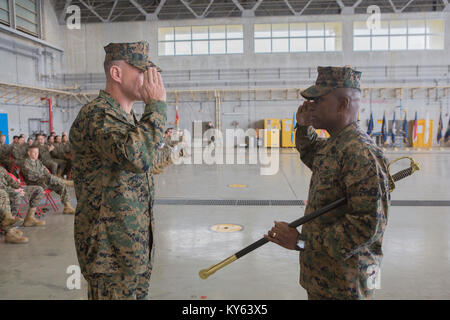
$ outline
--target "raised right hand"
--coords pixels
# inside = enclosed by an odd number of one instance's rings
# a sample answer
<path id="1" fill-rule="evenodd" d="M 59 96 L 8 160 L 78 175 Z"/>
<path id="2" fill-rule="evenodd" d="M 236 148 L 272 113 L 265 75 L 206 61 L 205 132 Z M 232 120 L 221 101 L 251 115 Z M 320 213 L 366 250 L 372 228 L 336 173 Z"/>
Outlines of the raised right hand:
<path id="1" fill-rule="evenodd" d="M 313 106 L 313 102 L 311 101 L 304 101 L 302 105 L 300 105 L 296 114 L 296 119 L 297 123 L 301 126 L 308 126 L 312 125 L 311 116 Z"/>
<path id="2" fill-rule="evenodd" d="M 146 104 L 153 100 L 166 101 L 166 91 L 160 74 L 156 68 L 150 68 L 144 72 L 144 80 L 143 85 L 140 90 L 141 95 L 142 99 Z"/>

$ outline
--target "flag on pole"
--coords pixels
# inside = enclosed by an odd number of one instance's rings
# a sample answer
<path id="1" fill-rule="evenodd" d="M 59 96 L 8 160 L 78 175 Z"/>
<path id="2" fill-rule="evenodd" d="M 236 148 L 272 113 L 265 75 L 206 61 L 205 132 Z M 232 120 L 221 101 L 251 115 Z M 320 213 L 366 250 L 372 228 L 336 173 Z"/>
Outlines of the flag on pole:
<path id="1" fill-rule="evenodd" d="M 403 141 L 406 145 L 408 142 L 408 133 L 407 116 L 405 111 L 405 114 L 403 122 Z"/>
<path id="2" fill-rule="evenodd" d="M 443 135 L 442 134 L 443 126 L 442 111 L 441 109 L 440 115 L 438 128 L 437 139 L 437 143 L 439 144 L 441 140 Z"/>
<path id="3" fill-rule="evenodd" d="M 429 132 L 430 126 L 430 122 L 429 113 L 427 110 L 426 114 L 425 127 L 424 140 L 424 144 L 427 145 L 429 141 L 430 136 Z"/>
<path id="4" fill-rule="evenodd" d="M 446 133 L 445 135 L 444 142 L 447 142 L 450 138 L 450 117 L 449 120 Z"/>
<path id="5" fill-rule="evenodd" d="M 370 136 L 372 135 L 372 133 L 374 126 L 373 116 L 372 111 L 370 115 L 370 119 L 369 121 L 367 134 Z"/>
<path id="6" fill-rule="evenodd" d="M 296 113 L 294 112 L 293 116 L 292 125 L 291 138 L 291 142 L 294 143 L 294 132 L 296 125 Z"/>
<path id="7" fill-rule="evenodd" d="M 177 129 L 179 126 L 178 124 L 179 122 L 178 107 L 179 106 L 176 106 L 176 123 Z"/>
<path id="8" fill-rule="evenodd" d="M 395 144 L 395 140 L 396 124 L 396 116 L 395 111 L 394 109 L 393 121 L 392 125 L 391 136 L 392 144 Z"/>
<path id="9" fill-rule="evenodd" d="M 382 141 L 383 141 L 382 143 L 384 144 L 387 138 L 386 126 L 386 122 L 385 111 L 384 111 L 382 123 L 381 133 L 382 137 Z"/>
<path id="10" fill-rule="evenodd" d="M 414 122 L 413 133 L 413 142 L 416 142 L 417 140 L 417 135 L 418 125 L 417 116 L 417 112 L 416 110 Z"/>

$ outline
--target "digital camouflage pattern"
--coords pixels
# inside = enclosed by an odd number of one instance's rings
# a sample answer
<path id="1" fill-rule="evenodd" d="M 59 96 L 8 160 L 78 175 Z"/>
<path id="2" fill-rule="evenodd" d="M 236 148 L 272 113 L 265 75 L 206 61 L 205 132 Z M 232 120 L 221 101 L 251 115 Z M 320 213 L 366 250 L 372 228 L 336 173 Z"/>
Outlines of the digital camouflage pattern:
<path id="1" fill-rule="evenodd" d="M 19 144 L 15 144 L 13 145 L 11 153 L 13 157 L 15 163 L 20 167 L 24 164 L 23 163 L 27 156 L 28 146 L 26 143 L 24 143 L 20 145 Z"/>
<path id="2" fill-rule="evenodd" d="M 61 202 L 64 203 L 70 201 L 67 188 L 62 179 L 49 173 L 47 169 L 44 165 L 40 160 L 32 160 L 28 157 L 24 162 L 20 172 L 22 173 L 26 183 L 29 186 L 39 186 L 45 189 L 49 189 L 53 191 L 58 194 L 61 198 Z"/>
<path id="3" fill-rule="evenodd" d="M 58 163 L 54 161 L 49 150 L 49 146 L 46 142 L 42 145 L 38 144 L 33 144 L 38 147 L 39 151 L 39 160 L 49 169 L 52 174 L 56 175 L 58 170 Z"/>
<path id="4" fill-rule="evenodd" d="M 313 99 L 327 94 L 336 88 L 355 88 L 360 90 L 360 82 L 361 72 L 352 69 L 352 68 L 345 66 L 347 67 L 317 67 L 318 74 L 315 85 L 312 86 L 301 92 L 302 96 L 307 99 Z"/>
<path id="5" fill-rule="evenodd" d="M 13 190 L 20 188 L 20 184 L 11 177 L 4 168 L 0 167 L 0 225 L 5 229 L 6 225 L 3 225 L 5 218 L 12 217 L 12 214 L 16 214 L 19 208 L 20 200 L 20 195 Z"/>
<path id="6" fill-rule="evenodd" d="M 88 277 L 88 300 L 142 300 L 146 298 L 148 294 L 149 282 L 151 276 L 151 272 L 150 270 L 142 274 L 137 274 L 127 275 L 122 273 L 105 275 L 103 274 L 96 274 Z"/>
<path id="7" fill-rule="evenodd" d="M 140 42 L 128 43 L 111 43 L 104 47 L 106 53 L 105 58 L 105 63 L 116 60 L 123 60 L 136 67 L 144 71 L 151 67 L 155 67 L 159 72 L 163 71 L 150 60 L 150 49 L 148 41 L 138 41 Z"/>
<path id="8" fill-rule="evenodd" d="M 153 101 L 146 105 L 141 120 L 137 121 L 133 113 L 128 115 L 107 92 L 101 90 L 98 97 L 82 107 L 71 127 L 69 136 L 73 154 L 72 167 L 77 203 L 75 218 L 74 235 L 78 259 L 82 272 L 86 279 L 91 279 L 99 274 L 123 274 L 127 276 L 139 275 L 151 271 L 151 256 L 153 252 L 153 216 L 152 209 L 154 198 L 154 188 L 153 177 L 150 172 L 155 154 L 155 145 L 161 141 L 164 132 L 167 104 L 161 101 Z"/>
<path id="9" fill-rule="evenodd" d="M 11 167 L 12 163 L 10 159 L 11 152 L 12 150 L 13 144 L 4 144 L 0 143 L 0 164 L 4 166 L 9 170 Z"/>
<path id="10" fill-rule="evenodd" d="M 375 281 L 382 259 L 382 241 L 388 218 L 388 204 L 390 200 L 388 189 L 387 164 L 383 153 L 372 140 L 356 123 L 352 123 L 337 134 L 327 139 L 320 139 L 313 127 L 300 126 L 296 133 L 296 144 L 301 159 L 312 171 L 307 205 L 305 216 L 343 197 L 347 198 L 347 205 L 336 209 L 303 225 L 301 233 L 306 237 L 305 251 L 300 252 L 300 284 L 313 296 L 331 299 L 364 299 L 372 297 L 375 287 Z"/>

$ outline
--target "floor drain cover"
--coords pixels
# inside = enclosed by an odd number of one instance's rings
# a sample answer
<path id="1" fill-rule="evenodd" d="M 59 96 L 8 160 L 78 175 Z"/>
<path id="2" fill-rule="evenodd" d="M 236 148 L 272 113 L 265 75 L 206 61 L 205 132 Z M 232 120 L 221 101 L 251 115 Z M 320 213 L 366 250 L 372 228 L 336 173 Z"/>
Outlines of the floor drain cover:
<path id="1" fill-rule="evenodd" d="M 214 225 L 210 228 L 212 231 L 219 232 L 232 232 L 241 231 L 243 227 L 239 225 L 233 224 L 218 224 Z"/>

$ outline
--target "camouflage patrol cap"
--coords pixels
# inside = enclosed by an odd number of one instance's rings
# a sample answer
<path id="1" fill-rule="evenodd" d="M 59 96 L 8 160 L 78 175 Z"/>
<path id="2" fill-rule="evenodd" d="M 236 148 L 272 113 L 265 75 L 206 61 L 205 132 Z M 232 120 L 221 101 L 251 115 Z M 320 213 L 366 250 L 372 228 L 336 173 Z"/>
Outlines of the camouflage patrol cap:
<path id="1" fill-rule="evenodd" d="M 349 66 L 343 67 L 318 67 L 318 74 L 317 79 L 315 85 L 312 86 L 301 92 L 302 96 L 307 99 L 313 99 L 327 94 L 336 88 L 355 88 L 360 90 L 360 82 L 361 72 L 353 69 Z"/>
<path id="2" fill-rule="evenodd" d="M 115 60 L 123 60 L 136 67 L 144 71 L 151 67 L 155 67 L 159 72 L 163 71 L 151 61 L 149 56 L 150 52 L 149 45 L 147 41 L 138 41 L 140 42 L 126 43 L 110 43 L 104 47 L 106 54 L 105 59 L 105 63 Z"/>

